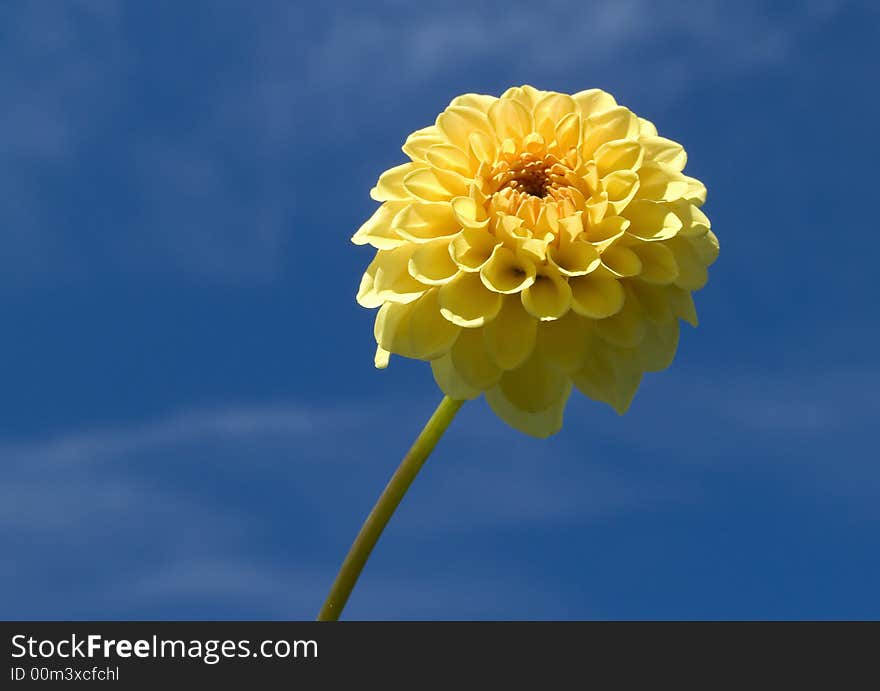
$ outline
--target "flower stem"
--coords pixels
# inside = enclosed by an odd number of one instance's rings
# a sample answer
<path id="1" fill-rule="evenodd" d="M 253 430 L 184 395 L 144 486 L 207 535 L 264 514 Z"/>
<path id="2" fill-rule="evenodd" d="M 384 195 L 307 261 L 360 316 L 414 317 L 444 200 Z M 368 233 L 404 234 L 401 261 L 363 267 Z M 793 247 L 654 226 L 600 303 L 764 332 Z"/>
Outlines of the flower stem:
<path id="1" fill-rule="evenodd" d="M 318 621 L 337 621 L 364 566 L 383 531 L 417 474 L 464 402 L 444 397 L 393 475 L 361 528 L 344 561 L 317 618 Z"/>

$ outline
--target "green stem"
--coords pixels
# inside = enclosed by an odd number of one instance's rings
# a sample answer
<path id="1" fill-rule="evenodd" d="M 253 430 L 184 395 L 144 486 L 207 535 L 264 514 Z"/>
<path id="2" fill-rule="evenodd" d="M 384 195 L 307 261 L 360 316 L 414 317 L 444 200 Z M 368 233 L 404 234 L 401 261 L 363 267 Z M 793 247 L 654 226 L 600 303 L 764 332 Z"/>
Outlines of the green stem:
<path id="1" fill-rule="evenodd" d="M 338 573 L 328 596 L 317 617 L 317 621 L 333 621 L 338 620 L 364 566 L 383 531 L 417 474 L 464 402 L 444 397 L 395 472 L 361 528 Z"/>

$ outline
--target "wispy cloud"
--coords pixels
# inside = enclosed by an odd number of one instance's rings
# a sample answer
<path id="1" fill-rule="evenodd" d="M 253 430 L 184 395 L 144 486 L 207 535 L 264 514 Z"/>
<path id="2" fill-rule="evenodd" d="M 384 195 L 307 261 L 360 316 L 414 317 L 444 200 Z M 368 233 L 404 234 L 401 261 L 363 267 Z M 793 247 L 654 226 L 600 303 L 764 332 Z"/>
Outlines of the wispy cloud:
<path id="1" fill-rule="evenodd" d="M 177 414 L 133 425 L 97 428 L 41 440 L 0 442 L 0 547 L 16 556 L 16 569 L 0 572 L 0 594 L 19 593 L 3 607 L 12 616 L 146 616 L 151 612 L 223 613 L 227 616 L 310 617 L 337 565 L 338 558 L 431 406 L 430 400 L 404 406 L 379 399 L 367 405 L 320 408 L 290 404 L 222 408 Z M 382 543 L 388 547 L 363 584 L 361 604 L 351 616 L 454 616 L 442 608 L 409 610 L 407 591 L 412 601 L 449 602 L 455 597 L 455 574 L 436 575 L 412 561 L 425 544 L 497 541 L 501 535 L 552 527 L 554 531 L 645 516 L 697 511 L 725 495 L 731 476 L 812 502 L 844 502 L 849 510 L 873 516 L 875 495 L 864 483 L 877 474 L 867 459 L 835 455 L 838 440 L 872 436 L 869 408 L 863 407 L 878 373 L 843 369 L 809 378 L 798 372 L 736 378 L 716 370 L 678 372 L 673 405 L 669 386 L 647 380 L 630 414 L 622 418 L 587 400 L 572 399 L 565 433 L 548 441 L 517 438 L 481 403 L 469 404 L 412 490 Z M 465 590 L 486 597 L 480 616 L 503 616 L 505 598 L 540 597 L 540 590 L 528 576 L 506 581 L 507 594 L 489 589 L 493 569 L 506 569 L 503 555 L 479 567 L 486 586 L 471 572 Z M 39 593 L 47 569 L 64 568 L 78 597 L 76 607 Z M 545 611 L 565 611 L 561 603 L 545 602 Z M 718 447 L 717 438 L 738 440 Z"/>

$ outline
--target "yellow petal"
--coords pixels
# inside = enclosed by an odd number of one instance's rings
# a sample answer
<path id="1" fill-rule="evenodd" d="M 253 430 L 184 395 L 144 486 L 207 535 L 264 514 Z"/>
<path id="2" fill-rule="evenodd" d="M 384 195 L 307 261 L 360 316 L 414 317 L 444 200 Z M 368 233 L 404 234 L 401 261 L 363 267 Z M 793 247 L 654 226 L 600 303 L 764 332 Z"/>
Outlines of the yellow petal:
<path id="1" fill-rule="evenodd" d="M 504 298 L 503 305 L 496 318 L 484 327 L 485 347 L 490 357 L 499 368 L 507 370 L 517 367 L 529 357 L 534 349 L 538 322 L 524 310 L 519 297 L 511 295 Z"/>
<path id="2" fill-rule="evenodd" d="M 437 175 L 435 170 L 428 168 L 420 168 L 407 174 L 403 181 L 404 187 L 409 196 L 430 202 L 439 202 L 448 201 L 455 196 L 466 194 L 467 188 L 463 182 L 459 185 L 454 185 L 455 189 L 447 188 Z"/>
<path id="3" fill-rule="evenodd" d="M 556 126 L 555 131 L 555 137 L 560 149 L 563 154 L 572 148 L 578 148 L 582 126 L 581 116 L 577 113 L 569 113 L 560 120 Z"/>
<path id="4" fill-rule="evenodd" d="M 454 106 L 447 109 L 439 115 L 436 121 L 437 128 L 450 144 L 464 151 L 468 151 L 469 135 L 474 131 L 488 131 L 488 122 L 484 113 L 471 107 L 463 106 Z"/>
<path id="5" fill-rule="evenodd" d="M 630 222 L 627 232 L 633 236 L 646 241 L 652 241 L 666 240 L 675 236 L 682 228 L 682 222 L 678 214 L 674 213 L 674 207 L 667 204 L 646 200 L 636 199 L 630 203 L 622 213 Z"/>
<path id="6" fill-rule="evenodd" d="M 594 156 L 600 177 L 604 177 L 615 171 L 624 170 L 636 170 L 640 167 L 643 157 L 643 149 L 637 141 L 631 140 L 616 140 L 607 142 L 598 148 Z"/>
<path id="7" fill-rule="evenodd" d="M 646 160 L 665 164 L 678 171 L 683 169 L 687 161 L 687 156 L 683 147 L 675 141 L 657 136 L 640 136 L 639 141 L 644 149 Z"/>
<path id="8" fill-rule="evenodd" d="M 673 311 L 672 306 L 666 286 L 662 286 L 646 283 L 641 280 L 631 282 L 629 287 L 635 294 L 645 316 L 654 323 L 662 324 L 673 321 L 677 318 Z"/>
<path id="9" fill-rule="evenodd" d="M 596 322 L 597 333 L 604 339 L 613 345 L 625 348 L 632 348 L 638 345 L 644 337 L 646 328 L 646 318 L 632 290 L 626 292 L 626 297 L 623 307 L 614 315 Z"/>
<path id="10" fill-rule="evenodd" d="M 663 324 L 649 324 L 646 331 L 645 336 L 638 349 L 642 368 L 646 371 L 660 371 L 667 368 L 673 362 L 679 339 L 679 325 L 677 319 Z"/>
<path id="11" fill-rule="evenodd" d="M 615 277 L 628 277 L 638 275 L 642 269 L 642 263 L 637 254 L 631 248 L 618 244 L 605 248 L 601 255 L 601 262 Z"/>
<path id="12" fill-rule="evenodd" d="M 519 141 L 532 131 L 532 116 L 528 109 L 519 101 L 503 97 L 490 106 L 488 113 L 488 118 L 500 142 L 508 138 Z"/>
<path id="13" fill-rule="evenodd" d="M 590 321 L 571 310 L 559 319 L 540 323 L 538 330 L 536 348 L 536 354 L 550 366 L 569 374 L 581 368 L 594 333 Z"/>
<path id="14" fill-rule="evenodd" d="M 499 387 L 505 396 L 513 405 L 526 412 L 535 412 L 548 408 L 557 400 L 568 391 L 569 383 L 568 377 L 560 371 L 550 367 L 541 359 L 533 356 L 516 369 L 504 372 L 499 381 Z"/>
<path id="15" fill-rule="evenodd" d="M 490 105 L 497 100 L 497 97 L 489 95 L 472 93 L 468 93 L 455 97 L 450 103 L 450 107 L 462 106 L 471 108 L 480 112 L 485 113 Z"/>
<path id="16" fill-rule="evenodd" d="M 468 138 L 469 146 L 469 150 L 475 161 L 479 163 L 492 163 L 495 159 L 496 153 L 496 149 L 494 137 L 490 133 L 483 131 L 475 131 L 470 133 Z"/>
<path id="17" fill-rule="evenodd" d="M 533 262 L 524 256 L 520 255 L 505 247 L 497 246 L 490 257 L 480 270 L 480 276 L 484 285 L 489 289 L 497 293 L 507 294 L 520 292 L 535 282 L 535 266 Z"/>
<path id="18" fill-rule="evenodd" d="M 422 359 L 434 359 L 446 353 L 451 349 L 457 338 L 461 329 L 446 319 L 441 315 L 438 295 L 440 290 L 434 287 L 412 304 L 412 310 L 409 322 L 409 328 L 410 348 L 415 357 Z"/>
<path id="19" fill-rule="evenodd" d="M 584 231 L 583 216 L 583 212 L 578 210 L 575 214 L 559 219 L 558 224 L 560 233 L 564 238 L 567 244 L 576 241 Z"/>
<path id="20" fill-rule="evenodd" d="M 705 186 L 701 181 L 689 176 L 683 176 L 688 186 L 687 190 L 683 196 L 685 199 L 689 200 L 698 205 L 702 205 L 706 199 L 707 191 Z"/>
<path id="21" fill-rule="evenodd" d="M 412 162 L 409 162 L 396 166 L 382 173 L 375 187 L 370 190 L 370 197 L 377 201 L 408 200 L 411 196 L 404 186 L 404 180 L 406 176 L 415 171 L 422 170 L 427 170 L 425 166 Z"/>
<path id="22" fill-rule="evenodd" d="M 556 126 L 567 115 L 576 114 L 577 107 L 570 95 L 552 92 L 538 100 L 533 109 L 533 118 L 535 125 L 535 129 L 543 138 L 548 143 L 554 139 L 556 132 Z"/>
<path id="23" fill-rule="evenodd" d="M 488 262 L 495 248 L 499 244 L 496 238 L 484 230 L 465 228 L 452 240 L 450 247 L 450 253 L 454 261 L 464 272 L 477 272 Z"/>
<path id="24" fill-rule="evenodd" d="M 608 193 L 604 190 L 598 191 L 587 200 L 586 207 L 587 217 L 591 225 L 599 224 L 605 217 L 609 205 L 608 200 Z"/>
<path id="25" fill-rule="evenodd" d="M 405 206 L 392 218 L 392 227 L 399 236 L 415 243 L 422 243 L 441 238 L 449 239 L 460 232 L 460 226 L 452 209 L 448 203 L 435 203 L 416 201 Z"/>
<path id="26" fill-rule="evenodd" d="M 418 130 L 409 135 L 402 149 L 413 161 L 424 162 L 426 155 L 428 149 L 432 146 L 443 143 L 446 140 L 434 125 Z"/>
<path id="27" fill-rule="evenodd" d="M 698 319 L 692 296 L 690 292 L 675 285 L 663 286 L 663 288 L 673 313 L 676 317 L 682 319 L 695 327 L 698 325 Z"/>
<path id="28" fill-rule="evenodd" d="M 392 227 L 392 220 L 402 207 L 401 203 L 391 202 L 385 202 L 373 214 L 359 229 L 352 238 L 352 242 L 357 245 L 369 244 L 377 249 L 392 249 L 400 246 L 406 242 Z"/>
<path id="29" fill-rule="evenodd" d="M 621 415 L 625 413 L 629 406 L 641 380 L 642 373 L 638 354 L 635 350 L 625 351 L 603 346 L 597 341 L 586 358 L 584 366 L 571 377 L 575 386 L 588 397 L 608 403 Z"/>
<path id="30" fill-rule="evenodd" d="M 430 285 L 441 285 L 450 281 L 459 271 L 458 267 L 451 258 L 449 251 L 449 240 L 442 239 L 419 245 L 409 260 L 408 269 L 410 275 L 423 284 Z"/>
<path id="31" fill-rule="evenodd" d="M 377 347 L 374 358 L 374 364 L 377 369 L 384 369 L 388 367 L 391 353 L 380 346 Z"/>
<path id="32" fill-rule="evenodd" d="M 612 110 L 617 106 L 616 100 L 608 93 L 600 89 L 595 88 L 575 93 L 572 97 L 576 104 L 580 112 L 581 116 L 585 118 Z"/>
<path id="33" fill-rule="evenodd" d="M 567 384 L 566 388 L 558 398 L 550 406 L 543 410 L 535 412 L 530 412 L 523 410 L 512 403 L 506 396 L 499 386 L 486 391 L 486 399 L 492 410 L 506 423 L 515 429 L 534 437 L 545 438 L 551 436 L 561 430 L 563 423 L 563 417 L 565 406 L 571 390 L 571 384 Z"/>
<path id="34" fill-rule="evenodd" d="M 464 228 L 483 229 L 487 227 L 489 221 L 486 217 L 484 209 L 476 203 L 473 198 L 465 196 L 453 198 L 451 205 L 453 211 L 460 226 Z"/>
<path id="35" fill-rule="evenodd" d="M 638 277 L 643 281 L 659 284 L 668 284 L 674 282 L 678 276 L 678 266 L 672 251 L 662 243 L 656 242 L 643 242 L 632 245 L 631 249 L 637 256 L 641 263 L 641 270 Z"/>
<path id="36" fill-rule="evenodd" d="M 708 279 L 707 265 L 700 256 L 694 247 L 689 241 L 690 238 L 676 237 L 666 241 L 667 245 L 674 255 L 679 268 L 679 275 L 674 282 L 675 285 L 686 290 L 697 290 L 703 287 Z"/>
<path id="37" fill-rule="evenodd" d="M 378 346 L 387 351 L 406 357 L 417 357 L 411 348 L 410 335 L 410 322 L 412 314 L 412 304 L 405 304 L 388 302 L 383 304 L 377 313 L 374 325 L 374 335 Z"/>
<path id="38" fill-rule="evenodd" d="M 571 290 L 566 279 L 550 266 L 542 266 L 538 270 L 533 284 L 522 292 L 522 303 L 527 312 L 538 319 L 544 321 L 557 319 L 566 313 L 571 305 Z"/>
<path id="39" fill-rule="evenodd" d="M 609 216 L 596 223 L 590 224 L 585 230 L 585 236 L 587 240 L 602 249 L 608 246 L 615 240 L 621 237 L 626 229 L 630 226 L 630 221 L 620 216 Z"/>
<path id="40" fill-rule="evenodd" d="M 591 160 L 595 151 L 606 142 L 622 139 L 630 139 L 638 136 L 639 124 L 637 117 L 625 107 L 616 107 L 601 113 L 592 115 L 586 119 L 584 140 L 581 149 L 584 160 Z"/>
<path id="41" fill-rule="evenodd" d="M 560 274 L 571 277 L 585 275 L 595 270 L 601 263 L 599 254 L 594 246 L 588 242 L 578 241 L 549 246 L 547 254 L 548 259 L 558 270 Z"/>
<path id="42" fill-rule="evenodd" d="M 517 100 L 530 110 L 543 96 L 550 92 L 539 90 L 529 85 L 524 85 L 519 87 L 512 87 L 506 90 L 501 96 L 502 99 L 510 99 Z"/>
<path id="43" fill-rule="evenodd" d="M 497 366 L 489 355 L 485 347 L 484 336 L 481 329 L 465 329 L 460 334 L 451 352 L 452 363 L 460 378 L 467 386 L 481 390 L 485 390 L 495 385 L 502 375 L 502 370 Z"/>
<path id="44" fill-rule="evenodd" d="M 479 396 L 482 391 L 466 384 L 452 363 L 451 352 L 430 362 L 435 381 L 444 394 L 455 400 L 470 400 Z"/>
<path id="45" fill-rule="evenodd" d="M 446 144 L 439 144 L 431 147 L 427 150 L 426 155 L 427 160 L 433 168 L 439 168 L 453 171 L 465 176 L 469 176 L 472 172 L 469 158 L 467 154 L 460 149 L 454 146 Z"/>
<path id="46" fill-rule="evenodd" d="M 560 121 L 567 115 L 576 113 L 577 105 L 572 97 L 566 94 L 554 92 L 550 92 L 539 100 L 533 107 L 534 121 L 537 123 L 545 119 L 551 120 L 554 125 Z"/>
<path id="47" fill-rule="evenodd" d="M 708 266 L 715 262 L 719 253 L 719 245 L 718 240 L 713 232 L 710 230 L 701 235 L 689 236 L 685 238 L 692 246 L 703 263 Z"/>
<path id="48" fill-rule="evenodd" d="M 602 177 L 602 186 L 608 197 L 608 203 L 615 214 L 619 214 L 631 201 L 636 195 L 640 188 L 640 177 L 637 172 L 630 170 L 618 170 Z"/>
<path id="49" fill-rule="evenodd" d="M 639 131 L 640 137 L 646 137 L 657 136 L 657 129 L 653 122 L 639 116 Z"/>
<path id="50" fill-rule="evenodd" d="M 495 318 L 500 310 L 502 301 L 501 295 L 487 289 L 478 274 L 461 272 L 455 279 L 439 288 L 439 297 L 442 316 L 455 324 L 469 328 L 479 327 Z"/>
<path id="51" fill-rule="evenodd" d="M 681 223 L 682 227 L 679 233 L 686 236 L 695 235 L 702 235 L 710 229 L 711 225 L 708 218 L 699 207 L 687 200 L 680 200 L 669 205 L 668 208 L 674 213 Z"/>
<path id="52" fill-rule="evenodd" d="M 638 198 L 656 201 L 674 201 L 684 198 L 687 194 L 690 187 L 687 177 L 683 175 L 672 167 L 661 163 L 653 162 L 646 162 L 638 171 L 640 182 L 638 193 Z"/>
<path id="53" fill-rule="evenodd" d="M 616 313 L 622 308 L 625 298 L 624 290 L 620 283 L 614 278 L 597 277 L 593 275 L 582 276 L 569 279 L 569 285 L 572 291 L 571 306 L 574 311 L 583 316 L 595 319 L 603 319 Z"/>
<path id="54" fill-rule="evenodd" d="M 403 303 L 411 302 L 421 296 L 427 288 L 411 276 L 408 271 L 409 261 L 415 249 L 411 244 L 396 249 L 378 252 L 364 274 L 357 297 L 358 303 L 367 308 L 375 308 L 388 301 Z"/>

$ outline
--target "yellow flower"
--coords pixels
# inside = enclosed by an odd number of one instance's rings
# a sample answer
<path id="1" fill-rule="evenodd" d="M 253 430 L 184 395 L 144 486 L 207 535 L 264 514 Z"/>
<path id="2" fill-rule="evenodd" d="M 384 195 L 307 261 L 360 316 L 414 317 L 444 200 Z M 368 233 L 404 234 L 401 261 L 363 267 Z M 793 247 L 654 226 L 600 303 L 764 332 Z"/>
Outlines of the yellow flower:
<path id="1" fill-rule="evenodd" d="M 402 148 L 410 160 L 383 173 L 370 195 L 382 204 L 353 237 L 354 244 L 370 244 L 379 251 L 363 276 L 357 298 L 362 306 L 379 309 L 375 323 L 376 367 L 386 367 L 391 354 L 430 361 L 437 384 L 452 399 L 472 399 L 483 393 L 493 410 L 508 424 L 533 436 L 546 437 L 561 429 L 564 407 L 573 385 L 589 397 L 606 402 L 621 414 L 627 410 L 644 372 L 664 369 L 672 362 L 679 338 L 678 319 L 697 325 L 691 293 L 706 284 L 708 266 L 718 257 L 718 242 L 701 210 L 707 191 L 701 182 L 682 173 L 687 155 L 680 144 L 657 135 L 655 125 L 617 104 L 610 94 L 595 88 L 570 95 L 524 87 L 508 89 L 500 98 L 469 93 L 453 100 L 432 125 L 412 133 Z"/>

